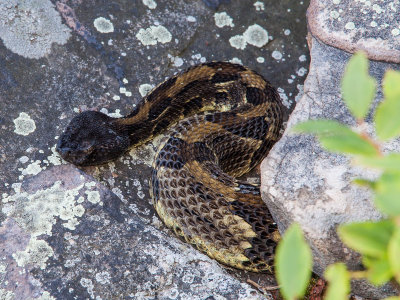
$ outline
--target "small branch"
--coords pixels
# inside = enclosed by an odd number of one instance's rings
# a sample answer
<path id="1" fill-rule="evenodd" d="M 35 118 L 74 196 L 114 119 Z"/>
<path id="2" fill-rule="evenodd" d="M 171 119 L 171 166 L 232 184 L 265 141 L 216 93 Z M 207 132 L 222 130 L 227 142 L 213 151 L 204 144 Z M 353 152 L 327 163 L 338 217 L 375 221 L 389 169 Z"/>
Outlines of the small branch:
<path id="1" fill-rule="evenodd" d="M 383 155 L 382 150 L 381 152 L 380 144 L 375 141 L 366 131 L 365 128 L 367 127 L 367 123 L 362 119 L 358 119 L 357 122 L 357 124 L 361 130 L 360 133 L 361 138 L 368 142 L 370 144 L 374 147 L 378 155 L 378 156 L 382 157 Z"/>
<path id="2" fill-rule="evenodd" d="M 262 286 L 250 279 L 247 279 L 247 283 L 253 286 L 259 290 L 264 293 L 270 291 L 272 291 L 280 289 L 280 286 L 274 286 L 264 287 Z"/>

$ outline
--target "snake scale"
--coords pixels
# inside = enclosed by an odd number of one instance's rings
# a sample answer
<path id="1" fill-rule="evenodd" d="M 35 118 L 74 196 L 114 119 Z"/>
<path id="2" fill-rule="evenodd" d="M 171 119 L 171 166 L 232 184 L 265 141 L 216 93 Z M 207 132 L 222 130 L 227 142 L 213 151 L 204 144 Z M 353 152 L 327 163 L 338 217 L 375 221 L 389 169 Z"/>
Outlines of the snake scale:
<path id="1" fill-rule="evenodd" d="M 259 187 L 237 178 L 257 166 L 280 136 L 283 125 L 283 107 L 277 91 L 260 75 L 244 66 L 223 62 L 212 62 L 195 66 L 168 79 L 152 90 L 135 108 L 129 115 L 121 118 L 113 118 L 97 111 L 85 111 L 74 117 L 58 141 L 57 150 L 65 160 L 79 166 L 102 164 L 116 158 L 132 147 L 139 146 L 165 131 L 169 130 L 157 153 L 152 168 L 151 193 L 156 211 L 166 225 L 187 242 L 194 245 L 203 252 L 222 263 L 236 268 L 257 272 L 271 271 L 276 243 L 279 238 L 279 233 L 267 207 L 261 199 Z"/>

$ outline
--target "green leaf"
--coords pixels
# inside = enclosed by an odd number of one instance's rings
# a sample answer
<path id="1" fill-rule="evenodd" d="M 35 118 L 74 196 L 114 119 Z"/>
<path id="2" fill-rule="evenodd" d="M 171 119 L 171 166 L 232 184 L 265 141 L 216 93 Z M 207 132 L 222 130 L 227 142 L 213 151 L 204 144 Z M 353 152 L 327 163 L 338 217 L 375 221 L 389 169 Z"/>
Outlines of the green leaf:
<path id="1" fill-rule="evenodd" d="M 388 248 L 388 255 L 391 269 L 398 283 L 400 283 L 400 227 L 397 227 L 395 231 L 390 240 Z"/>
<path id="2" fill-rule="evenodd" d="M 358 157 L 355 161 L 356 163 L 369 167 L 381 169 L 385 171 L 400 172 L 400 153 L 391 153 L 385 156 L 365 157 Z"/>
<path id="3" fill-rule="evenodd" d="M 318 136 L 328 136 L 340 134 L 344 130 L 349 129 L 345 125 L 333 120 L 323 119 L 318 120 L 311 120 L 307 121 L 297 124 L 292 128 L 293 132 L 302 133 L 307 133 L 314 134 Z"/>
<path id="4" fill-rule="evenodd" d="M 390 70 L 385 73 L 383 81 L 383 88 L 385 99 L 381 102 L 377 108 L 375 116 L 376 132 L 378 136 L 381 140 L 386 140 L 400 135 L 400 120 L 399 116 L 400 106 L 400 72 Z"/>
<path id="5" fill-rule="evenodd" d="M 385 255 L 384 257 L 379 259 L 373 260 L 368 264 L 370 264 L 368 272 L 368 278 L 370 282 L 376 285 L 381 285 L 385 283 L 390 280 L 393 275 L 387 256 Z"/>
<path id="6" fill-rule="evenodd" d="M 353 183 L 357 184 L 361 186 L 365 186 L 370 188 L 372 189 L 376 188 L 375 187 L 376 182 L 374 181 L 369 180 L 361 178 L 357 178 L 353 180 Z"/>
<path id="7" fill-rule="evenodd" d="M 343 99 L 352 114 L 358 119 L 363 119 L 368 112 L 371 103 L 375 96 L 376 88 L 376 84 L 375 79 L 368 74 L 368 60 L 365 54 L 361 52 L 358 52 L 350 59 L 346 67 L 342 80 L 342 84 L 341 86 Z"/>
<path id="8" fill-rule="evenodd" d="M 400 173 L 386 172 L 376 181 L 375 196 L 375 204 L 378 209 L 382 212 L 390 216 L 395 216 L 400 215 L 400 203 L 399 199 L 400 195 Z"/>
<path id="9" fill-rule="evenodd" d="M 321 145 L 326 149 L 333 152 L 344 153 L 356 155 L 373 156 L 377 154 L 376 149 L 372 145 L 362 138 L 357 134 L 351 131 L 349 132 L 344 132 L 337 136 L 323 137 L 320 138 Z"/>
<path id="10" fill-rule="evenodd" d="M 325 272 L 325 277 L 329 282 L 327 290 L 324 299 L 327 300 L 347 300 L 350 292 L 350 275 L 347 269 L 345 264 L 341 263 L 337 263 L 328 266 Z"/>
<path id="11" fill-rule="evenodd" d="M 277 248 L 275 261 L 276 267 L 276 274 L 278 282 L 281 287 L 281 292 L 285 299 L 294 299 L 302 297 L 306 290 L 311 275 L 312 261 L 312 256 L 311 251 L 308 245 L 305 241 L 301 228 L 298 224 L 292 224 L 285 233 Z"/>
<path id="12" fill-rule="evenodd" d="M 373 156 L 377 154 L 377 152 L 373 145 L 372 145 L 358 134 L 353 131 L 346 126 L 336 121 L 330 120 L 311 120 L 297 125 L 293 128 L 294 132 L 310 133 L 318 136 L 323 147 L 330 151 L 335 152 L 351 154 L 357 154 L 367 156 Z"/>
<path id="13" fill-rule="evenodd" d="M 344 242 L 348 246 L 364 255 L 370 256 L 376 258 L 385 257 L 388 244 L 394 228 L 393 222 L 387 220 L 383 220 L 378 222 L 372 222 L 352 223 L 339 226 L 338 231 L 340 237 Z"/>
<path id="14" fill-rule="evenodd" d="M 400 297 L 396 296 L 392 296 L 390 297 L 382 299 L 384 300 L 400 300 Z"/>

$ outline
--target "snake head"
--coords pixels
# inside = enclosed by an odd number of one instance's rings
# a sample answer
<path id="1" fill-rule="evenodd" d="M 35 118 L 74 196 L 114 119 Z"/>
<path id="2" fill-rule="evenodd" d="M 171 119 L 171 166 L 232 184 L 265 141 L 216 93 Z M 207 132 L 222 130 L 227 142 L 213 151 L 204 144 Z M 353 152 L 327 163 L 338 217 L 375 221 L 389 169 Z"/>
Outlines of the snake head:
<path id="1" fill-rule="evenodd" d="M 63 159 L 73 164 L 80 166 L 84 166 L 101 164 L 116 158 L 125 152 L 129 146 L 129 136 L 125 135 L 120 132 L 115 124 L 114 119 L 102 113 L 94 111 L 85 111 L 73 118 L 64 132 L 59 139 L 55 150 L 61 155 Z"/>

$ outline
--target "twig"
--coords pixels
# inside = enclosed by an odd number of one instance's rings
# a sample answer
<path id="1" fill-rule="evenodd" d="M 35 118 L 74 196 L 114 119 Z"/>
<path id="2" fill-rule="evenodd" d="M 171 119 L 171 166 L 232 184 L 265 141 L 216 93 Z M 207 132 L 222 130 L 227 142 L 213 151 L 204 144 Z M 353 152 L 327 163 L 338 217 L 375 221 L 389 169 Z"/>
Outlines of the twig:
<path id="1" fill-rule="evenodd" d="M 253 286 L 262 292 L 265 292 L 272 291 L 280 289 L 280 286 L 270 286 L 264 287 L 262 286 L 250 279 L 247 279 L 247 283 Z"/>

